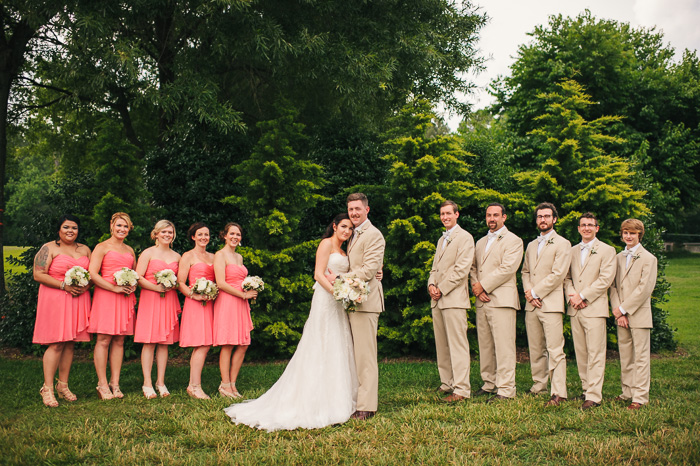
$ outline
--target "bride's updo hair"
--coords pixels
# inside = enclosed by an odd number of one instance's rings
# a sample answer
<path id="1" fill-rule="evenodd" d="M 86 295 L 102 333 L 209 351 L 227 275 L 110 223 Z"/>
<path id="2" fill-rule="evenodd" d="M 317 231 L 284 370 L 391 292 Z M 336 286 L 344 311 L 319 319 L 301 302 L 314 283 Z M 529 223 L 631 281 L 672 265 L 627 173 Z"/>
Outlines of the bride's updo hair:
<path id="1" fill-rule="evenodd" d="M 334 225 L 338 225 L 342 220 L 349 220 L 349 215 L 346 213 L 338 214 L 328 226 L 322 236 L 322 239 L 328 238 L 334 235 Z"/>

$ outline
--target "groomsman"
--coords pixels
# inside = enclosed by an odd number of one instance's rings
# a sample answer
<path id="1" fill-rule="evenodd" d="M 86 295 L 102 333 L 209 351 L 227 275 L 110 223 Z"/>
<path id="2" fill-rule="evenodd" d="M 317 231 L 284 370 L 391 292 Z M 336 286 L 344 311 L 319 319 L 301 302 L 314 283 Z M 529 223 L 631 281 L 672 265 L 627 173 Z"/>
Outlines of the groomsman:
<path id="1" fill-rule="evenodd" d="M 476 395 L 489 393 L 496 395 L 490 400 L 514 398 L 516 393 L 515 377 L 516 361 L 516 311 L 520 309 L 520 305 L 516 281 L 516 274 L 523 258 L 523 241 L 504 226 L 507 217 L 505 207 L 498 203 L 491 203 L 486 210 L 486 223 L 489 229 L 488 233 L 476 243 L 475 256 L 470 273 L 473 293 L 476 297 L 476 315 L 481 376 L 484 383 Z"/>
<path id="2" fill-rule="evenodd" d="M 375 415 L 378 407 L 378 387 L 377 332 L 379 315 L 384 309 L 384 300 L 381 282 L 376 277 L 378 271 L 382 269 L 385 246 L 384 236 L 368 219 L 369 208 L 367 196 L 362 193 L 352 193 L 347 198 L 348 215 L 355 228 L 347 250 L 351 273 L 355 273 L 359 279 L 369 282 L 370 294 L 365 302 L 357 306 L 356 311 L 348 314 L 353 340 L 355 361 L 359 385 L 358 389 L 356 411 L 351 417 L 358 420 L 366 420 Z"/>
<path id="3" fill-rule="evenodd" d="M 535 210 L 535 217 L 540 236 L 528 244 L 522 269 L 522 280 L 527 302 L 525 320 L 528 339 L 532 376 L 534 383 L 529 392 L 536 394 L 546 392 L 548 379 L 551 379 L 551 398 L 545 406 L 557 406 L 567 399 L 566 378 L 566 360 L 564 352 L 563 321 L 564 305 L 563 282 L 569 269 L 571 257 L 570 253 L 571 243 L 553 230 L 559 216 L 554 205 L 546 202 L 538 205 Z"/>
<path id="4" fill-rule="evenodd" d="M 461 401 L 470 397 L 471 392 L 470 379 L 470 364 L 469 345 L 467 337 L 467 308 L 471 308 L 468 290 L 468 277 L 474 254 L 474 241 L 472 235 L 458 225 L 459 209 L 455 202 L 448 200 L 440 205 L 440 219 L 446 230 L 438 241 L 428 283 L 428 291 L 430 295 L 439 374 L 441 381 L 440 391 L 451 394 L 443 400 L 449 402 Z"/>
<path id="5" fill-rule="evenodd" d="M 600 406 L 605 369 L 607 336 L 606 321 L 609 314 L 607 291 L 615 278 L 615 251 L 613 247 L 599 241 L 596 237 L 599 227 L 595 215 L 589 212 L 580 216 L 578 229 L 582 242 L 571 247 L 571 265 L 564 283 L 568 304 L 568 314 L 571 320 L 571 327 L 579 375 L 581 380 L 584 399 L 583 410 Z"/>
<path id="6" fill-rule="evenodd" d="M 616 264 L 617 269 L 615 280 L 610 290 L 610 297 L 614 315 L 618 328 L 618 341 L 620 357 L 622 392 L 616 399 L 631 402 L 627 409 L 636 410 L 649 403 L 650 373 L 650 333 L 652 326 L 651 295 L 655 287 L 657 275 L 657 259 L 640 244 L 645 232 L 643 223 L 636 219 L 626 219 L 621 226 L 621 236 L 626 245 L 625 249 L 617 255 Z"/>

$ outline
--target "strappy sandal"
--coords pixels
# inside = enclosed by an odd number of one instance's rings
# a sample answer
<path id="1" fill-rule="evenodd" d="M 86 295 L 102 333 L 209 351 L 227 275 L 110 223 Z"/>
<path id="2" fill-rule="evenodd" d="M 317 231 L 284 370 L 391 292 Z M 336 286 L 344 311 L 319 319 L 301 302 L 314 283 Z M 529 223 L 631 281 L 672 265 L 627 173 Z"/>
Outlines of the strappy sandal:
<path id="1" fill-rule="evenodd" d="M 153 399 L 157 397 L 157 396 L 152 386 L 151 387 L 143 386 L 142 385 L 142 390 L 145 397 L 145 398 L 149 399 Z"/>
<path id="2" fill-rule="evenodd" d="M 59 405 L 50 386 L 43 384 L 40 390 L 40 393 L 42 397 L 43 404 L 48 407 L 54 408 L 59 406 Z"/>
<path id="3" fill-rule="evenodd" d="M 229 383 L 225 384 L 222 382 L 219 387 L 218 390 L 221 396 L 225 397 L 234 398 L 242 398 L 242 396 L 236 389 L 234 383 Z M 230 391 L 225 389 L 228 385 Z"/>
<path id="4" fill-rule="evenodd" d="M 71 392 L 68 386 L 68 382 L 64 382 L 56 378 L 56 382 L 55 389 L 57 394 L 59 398 L 65 399 L 67 401 L 72 402 L 77 401 L 77 396 Z"/>
<path id="5" fill-rule="evenodd" d="M 201 385 L 189 385 L 187 388 L 187 394 L 191 397 L 197 399 L 210 399 L 210 398 L 207 394 L 202 391 Z"/>
<path id="6" fill-rule="evenodd" d="M 156 387 L 161 398 L 162 398 L 166 397 L 170 395 L 170 393 L 165 385 L 159 386 L 160 385 L 156 385 Z"/>
<path id="7" fill-rule="evenodd" d="M 102 400 L 110 400 L 114 398 L 114 396 L 111 391 L 109 387 L 110 386 L 102 386 L 98 385 L 96 388 L 98 395 L 98 397 Z"/>
<path id="8" fill-rule="evenodd" d="M 109 386 L 114 397 L 120 399 L 124 398 L 124 394 L 121 391 L 119 385 L 115 385 L 109 384 Z"/>

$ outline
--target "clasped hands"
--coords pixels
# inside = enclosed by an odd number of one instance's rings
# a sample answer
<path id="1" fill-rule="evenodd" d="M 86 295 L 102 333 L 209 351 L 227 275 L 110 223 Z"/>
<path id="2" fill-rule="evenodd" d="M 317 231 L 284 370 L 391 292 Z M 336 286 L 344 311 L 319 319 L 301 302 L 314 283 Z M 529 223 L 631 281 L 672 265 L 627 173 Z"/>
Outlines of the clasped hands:
<path id="1" fill-rule="evenodd" d="M 438 287 L 434 284 L 430 284 L 428 288 L 429 293 L 432 299 L 436 301 L 437 301 L 441 298 L 442 294 Z"/>
<path id="2" fill-rule="evenodd" d="M 588 305 L 587 301 L 583 300 L 580 295 L 581 294 L 575 293 L 569 295 L 569 302 L 571 306 L 578 310 L 582 309 L 588 306 Z"/>
<path id="3" fill-rule="evenodd" d="M 541 308 L 542 307 L 542 303 L 541 299 L 533 297 L 532 292 L 532 290 L 527 290 L 525 293 L 526 298 L 527 302 L 528 302 L 537 308 Z"/>
<path id="4" fill-rule="evenodd" d="M 488 295 L 485 291 L 482 285 L 478 282 L 472 284 L 472 291 L 473 293 L 476 298 L 483 302 L 489 302 L 491 301 L 489 296 Z"/>
<path id="5" fill-rule="evenodd" d="M 612 310 L 614 316 L 616 320 L 617 325 L 623 328 L 629 328 L 629 320 L 627 315 L 623 314 L 622 313 L 619 307 L 617 307 Z"/>
<path id="6" fill-rule="evenodd" d="M 72 295 L 70 296 L 75 297 L 79 296 L 90 289 L 90 285 L 83 286 L 71 285 L 65 284 L 63 288 L 63 289 L 66 293 Z"/>

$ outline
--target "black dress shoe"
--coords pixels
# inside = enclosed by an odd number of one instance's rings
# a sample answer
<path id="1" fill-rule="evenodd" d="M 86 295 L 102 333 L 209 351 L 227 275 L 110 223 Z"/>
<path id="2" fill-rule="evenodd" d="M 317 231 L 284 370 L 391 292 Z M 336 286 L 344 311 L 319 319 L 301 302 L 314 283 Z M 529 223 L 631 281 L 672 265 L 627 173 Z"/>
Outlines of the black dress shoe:
<path id="1" fill-rule="evenodd" d="M 498 395 L 498 394 L 492 397 L 487 400 L 487 403 L 490 403 L 505 400 L 510 400 L 511 398 L 502 395 Z"/>
<path id="2" fill-rule="evenodd" d="M 496 394 L 493 392 L 488 391 L 481 389 L 478 390 L 478 391 L 473 394 L 473 396 L 483 396 L 488 395 L 488 396 Z"/>
<path id="3" fill-rule="evenodd" d="M 441 386 L 436 389 L 436 390 L 439 394 L 443 394 L 448 395 L 452 393 L 452 390 L 446 390 L 441 387 Z"/>
<path id="4" fill-rule="evenodd" d="M 351 417 L 351 419 L 360 420 L 366 420 L 372 417 L 376 414 L 376 412 L 368 411 L 356 411 Z"/>

